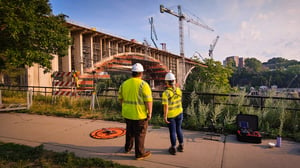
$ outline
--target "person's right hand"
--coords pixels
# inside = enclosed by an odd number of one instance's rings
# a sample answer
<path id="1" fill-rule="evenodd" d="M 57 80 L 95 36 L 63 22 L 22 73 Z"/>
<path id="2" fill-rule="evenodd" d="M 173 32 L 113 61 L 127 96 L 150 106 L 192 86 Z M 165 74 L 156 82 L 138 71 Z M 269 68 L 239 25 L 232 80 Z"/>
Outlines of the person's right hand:
<path id="1" fill-rule="evenodd" d="M 152 115 L 149 115 L 148 113 L 147 118 L 148 122 L 150 119 L 151 121 Z"/>

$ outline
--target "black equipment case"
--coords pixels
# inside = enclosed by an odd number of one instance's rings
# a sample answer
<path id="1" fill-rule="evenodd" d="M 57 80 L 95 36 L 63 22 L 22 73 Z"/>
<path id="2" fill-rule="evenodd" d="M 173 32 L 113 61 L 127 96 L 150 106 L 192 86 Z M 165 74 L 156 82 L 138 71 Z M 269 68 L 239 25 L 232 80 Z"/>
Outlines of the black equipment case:
<path id="1" fill-rule="evenodd" d="M 261 143 L 262 136 L 258 130 L 258 116 L 254 115 L 244 114 L 238 114 L 236 118 L 237 126 L 238 127 L 237 134 L 237 139 L 240 141 L 254 143 Z"/>

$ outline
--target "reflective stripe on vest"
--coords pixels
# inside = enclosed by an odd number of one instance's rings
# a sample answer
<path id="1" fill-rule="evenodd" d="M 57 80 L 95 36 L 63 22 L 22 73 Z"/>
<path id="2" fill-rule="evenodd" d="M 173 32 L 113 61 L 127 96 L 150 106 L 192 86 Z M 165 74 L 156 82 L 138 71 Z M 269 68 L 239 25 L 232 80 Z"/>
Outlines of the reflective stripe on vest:
<path id="1" fill-rule="evenodd" d="M 166 96 L 168 97 L 168 106 L 169 104 L 168 109 L 169 111 L 173 111 L 178 109 L 182 107 L 181 104 L 181 97 L 178 93 L 177 95 L 177 89 L 179 88 L 177 88 L 174 90 L 173 90 L 169 88 L 166 90 L 169 90 L 169 92 L 166 92 Z M 171 94 L 171 93 L 173 93 L 172 97 Z"/>

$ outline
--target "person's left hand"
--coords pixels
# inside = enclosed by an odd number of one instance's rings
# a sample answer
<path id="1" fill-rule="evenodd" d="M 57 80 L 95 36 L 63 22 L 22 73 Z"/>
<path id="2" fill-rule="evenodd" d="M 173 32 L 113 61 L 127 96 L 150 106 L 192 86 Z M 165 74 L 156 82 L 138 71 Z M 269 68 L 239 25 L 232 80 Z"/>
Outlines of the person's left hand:
<path id="1" fill-rule="evenodd" d="M 164 119 L 165 123 L 169 124 L 170 123 L 167 118 L 168 117 L 164 117 Z"/>

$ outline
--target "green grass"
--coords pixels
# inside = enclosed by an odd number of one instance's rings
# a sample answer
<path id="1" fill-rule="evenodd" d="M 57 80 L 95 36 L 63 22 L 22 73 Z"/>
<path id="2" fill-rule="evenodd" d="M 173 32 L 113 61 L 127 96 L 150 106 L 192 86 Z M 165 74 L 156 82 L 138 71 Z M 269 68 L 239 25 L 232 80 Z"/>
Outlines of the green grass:
<path id="1" fill-rule="evenodd" d="M 134 168 L 134 166 L 129 166 L 123 165 L 110 161 L 106 161 L 102 159 L 98 158 L 81 158 L 76 156 L 72 153 L 67 151 L 63 152 L 55 152 L 43 149 L 43 146 L 32 147 L 21 145 L 10 143 L 6 143 L 0 142 L 0 168 L 17 168 L 32 167 L 55 168 L 112 168 Z"/>

